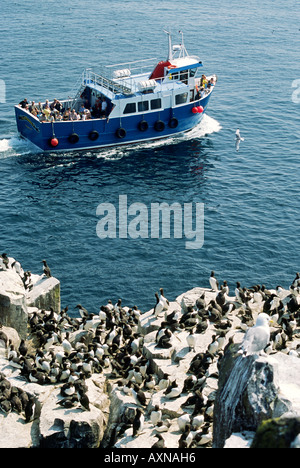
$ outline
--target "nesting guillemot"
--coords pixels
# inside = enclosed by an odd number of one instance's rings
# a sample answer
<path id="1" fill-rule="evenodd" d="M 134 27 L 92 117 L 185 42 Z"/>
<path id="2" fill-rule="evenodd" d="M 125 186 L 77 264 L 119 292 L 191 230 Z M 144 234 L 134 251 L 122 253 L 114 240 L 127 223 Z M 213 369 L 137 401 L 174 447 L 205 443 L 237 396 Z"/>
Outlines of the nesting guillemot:
<path id="1" fill-rule="evenodd" d="M 133 422 L 133 431 L 132 436 L 134 437 L 139 434 L 142 430 L 144 426 L 144 415 L 143 411 L 139 408 L 137 408 L 136 411 L 136 415 Z"/>
<path id="2" fill-rule="evenodd" d="M 43 271 L 46 277 L 49 278 L 52 276 L 51 273 L 51 271 L 48 265 L 47 264 L 46 260 L 44 260 L 42 261 L 43 265 Z"/>
<path id="3" fill-rule="evenodd" d="M 209 281 L 212 291 L 216 292 L 217 291 L 219 290 L 219 284 L 216 278 L 215 277 L 215 272 L 213 271 L 212 270 L 210 276 Z"/>

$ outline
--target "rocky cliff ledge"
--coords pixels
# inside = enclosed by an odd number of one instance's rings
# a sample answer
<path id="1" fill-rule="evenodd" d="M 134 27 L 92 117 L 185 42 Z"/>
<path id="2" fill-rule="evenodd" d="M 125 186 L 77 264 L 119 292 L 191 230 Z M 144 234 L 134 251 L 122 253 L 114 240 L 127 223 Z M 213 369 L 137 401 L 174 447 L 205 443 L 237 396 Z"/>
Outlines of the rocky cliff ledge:
<path id="1" fill-rule="evenodd" d="M 264 287 L 239 288 L 231 295 L 227 288 L 195 288 L 170 301 L 166 301 L 162 290 L 154 308 L 143 314 L 137 307 L 125 307 L 121 301 L 109 301 L 91 314 L 78 304 L 76 318 L 60 307 L 59 282 L 47 273 L 27 276 L 20 267 L 16 268 L 14 258 L 0 266 L 0 397 L 0 447 L 31 447 L 146 448 L 155 446 L 168 448 L 245 447 L 299 447 L 300 405 L 300 300 L 297 277 L 289 289 L 278 288 L 268 291 Z M 270 341 L 262 353 L 243 355 L 241 347 L 246 331 L 254 325 L 257 315 L 266 312 L 272 319 Z"/>

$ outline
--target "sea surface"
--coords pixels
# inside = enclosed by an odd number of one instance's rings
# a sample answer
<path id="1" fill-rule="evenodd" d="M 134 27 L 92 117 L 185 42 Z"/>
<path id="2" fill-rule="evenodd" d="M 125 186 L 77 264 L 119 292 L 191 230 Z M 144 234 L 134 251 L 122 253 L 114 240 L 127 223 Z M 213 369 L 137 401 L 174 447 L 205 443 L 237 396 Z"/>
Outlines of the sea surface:
<path id="1" fill-rule="evenodd" d="M 161 286 L 170 300 L 196 286 L 209 287 L 208 278 L 212 269 L 220 282 L 227 279 L 232 293 L 237 280 L 244 286 L 257 284 L 289 286 L 300 266 L 300 118 L 300 1 L 259 0 L 179 1 L 73 0 L 55 1 L 19 0 L 1 3 L 0 71 L 0 250 L 18 259 L 25 270 L 42 273 L 42 259 L 47 260 L 52 272 L 61 282 L 62 306 L 68 305 L 71 314 L 75 314 L 75 307 L 79 302 L 91 312 L 98 312 L 100 305 L 121 298 L 125 306 L 138 305 L 144 312 L 155 304 L 155 293 Z M 171 30 L 174 44 L 180 41 L 179 29 L 184 32 L 185 45 L 190 54 L 200 55 L 206 74 L 217 73 L 218 81 L 201 125 L 183 136 L 158 142 L 82 153 L 41 154 L 19 138 L 16 129 L 13 106 L 25 97 L 29 100 L 62 99 L 70 93 L 84 68 L 91 67 L 97 72 L 103 65 L 154 57 L 161 61 L 167 57 L 167 38 L 162 29 Z M 152 203 L 204 205 L 204 245 L 198 249 L 186 249 L 186 237 L 176 239 L 171 230 L 170 238 L 98 238 L 96 228 L 100 218 L 96 211 L 99 204 L 110 203 L 117 208 L 120 195 L 127 195 L 128 205 L 139 202 L 149 209 Z M 244 140 L 236 148 L 235 133 L 238 127 Z"/>

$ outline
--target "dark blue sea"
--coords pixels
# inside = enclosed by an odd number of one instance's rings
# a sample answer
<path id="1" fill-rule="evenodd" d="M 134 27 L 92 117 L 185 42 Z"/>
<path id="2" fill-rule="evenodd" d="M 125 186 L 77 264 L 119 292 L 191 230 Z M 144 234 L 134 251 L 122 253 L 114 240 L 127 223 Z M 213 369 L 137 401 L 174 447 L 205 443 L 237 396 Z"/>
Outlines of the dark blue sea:
<path id="1" fill-rule="evenodd" d="M 238 279 L 244 287 L 259 283 L 274 288 L 278 283 L 287 288 L 300 268 L 300 182 L 300 12 L 298 0 L 256 0 L 182 1 L 70 0 L 45 2 L 17 0 L 1 3 L 0 68 L 0 250 L 18 259 L 26 270 L 41 274 L 43 258 L 47 260 L 52 272 L 61 282 L 62 305 L 74 313 L 79 302 L 92 312 L 97 312 L 101 304 L 121 298 L 126 306 L 138 305 L 144 312 L 154 305 L 156 292 L 162 286 L 169 300 L 195 286 L 208 287 L 209 271 L 214 270 L 219 281 L 227 280 L 232 292 Z M 81 153 L 41 154 L 17 136 L 13 106 L 25 97 L 29 100 L 41 101 L 66 98 L 85 67 L 91 67 L 97 72 L 104 65 L 154 57 L 161 61 L 167 57 L 167 38 L 162 29 L 171 30 L 174 43 L 180 41 L 179 30 L 184 32 L 185 45 L 190 54 L 200 55 L 206 74 L 217 73 L 218 81 L 201 125 L 183 136 L 153 143 Z M 127 195 L 128 203 L 141 203 L 148 207 L 153 203 L 204 204 L 204 245 L 198 249 L 186 249 L 186 238 L 130 238 L 100 239 L 95 231 L 100 217 L 95 213 L 99 204 L 110 203 L 116 207 L 120 195 Z M 238 127 L 244 140 L 236 150 L 235 134 Z"/>

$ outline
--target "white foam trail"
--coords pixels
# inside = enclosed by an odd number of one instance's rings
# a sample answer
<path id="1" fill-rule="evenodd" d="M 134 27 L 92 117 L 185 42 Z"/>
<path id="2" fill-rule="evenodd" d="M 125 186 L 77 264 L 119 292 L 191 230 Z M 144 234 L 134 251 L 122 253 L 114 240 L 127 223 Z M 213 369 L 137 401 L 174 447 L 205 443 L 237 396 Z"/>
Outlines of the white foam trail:
<path id="1" fill-rule="evenodd" d="M 112 160 L 118 160 L 130 152 L 134 148 L 143 149 L 154 148 L 167 145 L 177 144 L 182 141 L 198 138 L 202 138 L 206 135 L 214 133 L 219 132 L 222 128 L 219 122 L 213 118 L 205 114 L 202 120 L 199 125 L 198 125 L 190 131 L 177 136 L 172 136 L 166 139 L 160 139 L 158 140 L 140 143 L 134 145 L 130 145 L 122 147 L 121 146 L 102 150 L 97 157 Z"/>
<path id="2" fill-rule="evenodd" d="M 0 159 L 4 159 L 9 157 L 18 156 L 31 153 L 35 153 L 39 150 L 29 141 L 25 140 L 18 136 L 13 136 L 1 139 L 0 140 Z"/>

